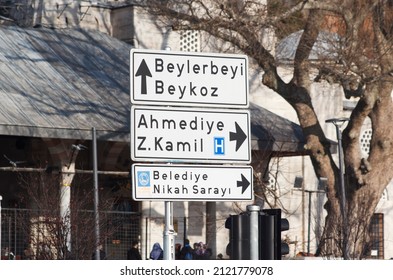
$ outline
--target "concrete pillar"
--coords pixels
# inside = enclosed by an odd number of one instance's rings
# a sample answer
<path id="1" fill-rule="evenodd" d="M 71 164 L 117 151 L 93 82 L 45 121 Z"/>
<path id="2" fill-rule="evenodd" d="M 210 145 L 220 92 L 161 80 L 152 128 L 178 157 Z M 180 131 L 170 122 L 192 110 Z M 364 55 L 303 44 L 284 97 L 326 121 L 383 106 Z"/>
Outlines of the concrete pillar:
<path id="1" fill-rule="evenodd" d="M 49 152 L 51 156 L 53 162 L 58 162 L 58 165 L 61 166 L 61 170 L 60 195 L 60 203 L 59 207 L 60 211 L 60 217 L 62 220 L 64 227 L 64 233 L 66 240 L 66 245 L 68 250 L 71 251 L 71 185 L 75 175 L 75 163 L 79 150 L 76 145 L 72 145 L 72 143 L 65 140 L 55 139 L 43 139 L 47 144 Z"/>
<path id="2" fill-rule="evenodd" d="M 64 233 L 66 240 L 67 249 L 71 252 L 71 186 L 75 173 L 72 173 L 76 170 L 73 162 L 70 167 L 63 166 L 60 186 L 60 217 L 62 220 L 64 227 Z"/>

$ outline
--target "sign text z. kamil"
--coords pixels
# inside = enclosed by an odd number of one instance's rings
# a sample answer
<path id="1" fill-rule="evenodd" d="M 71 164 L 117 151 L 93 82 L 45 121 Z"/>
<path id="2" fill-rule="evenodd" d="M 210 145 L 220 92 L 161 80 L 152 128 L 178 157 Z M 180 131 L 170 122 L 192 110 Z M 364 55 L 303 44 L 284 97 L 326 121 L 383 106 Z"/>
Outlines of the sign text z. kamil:
<path id="1" fill-rule="evenodd" d="M 210 162 L 223 163 L 234 162 L 249 163 L 251 160 L 250 143 L 250 116 L 248 110 L 202 109 L 192 108 L 141 106 L 132 106 L 131 111 L 131 156 L 134 161 L 167 161 Z"/>
<path id="2" fill-rule="evenodd" d="M 248 60 L 247 56 L 241 55 L 233 55 L 201 53 L 189 53 L 162 51 L 140 50 L 132 49 L 130 53 L 130 59 L 131 103 L 136 104 L 169 105 L 193 105 L 219 107 L 244 108 L 248 107 Z"/>

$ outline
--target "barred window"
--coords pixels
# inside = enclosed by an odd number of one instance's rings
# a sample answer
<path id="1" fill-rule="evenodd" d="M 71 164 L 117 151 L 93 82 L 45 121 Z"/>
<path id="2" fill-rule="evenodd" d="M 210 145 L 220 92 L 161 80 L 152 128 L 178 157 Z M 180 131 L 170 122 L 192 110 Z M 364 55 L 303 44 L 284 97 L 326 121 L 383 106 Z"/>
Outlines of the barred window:
<path id="1" fill-rule="evenodd" d="M 368 248 L 369 246 L 369 257 L 373 259 L 384 259 L 384 214 L 380 213 L 375 213 L 372 218 L 371 220 L 370 227 L 370 242 Z"/>
<path id="2" fill-rule="evenodd" d="M 372 129 L 367 129 L 363 131 L 360 137 L 360 144 L 361 150 L 364 156 L 368 156 L 368 155 L 370 151 L 370 145 L 372 134 Z"/>
<path id="3" fill-rule="evenodd" d="M 187 30 L 185 31 L 181 31 L 180 36 L 180 49 L 181 51 L 190 52 L 199 52 L 200 50 L 200 45 L 199 32 L 197 31 L 191 30 Z"/>

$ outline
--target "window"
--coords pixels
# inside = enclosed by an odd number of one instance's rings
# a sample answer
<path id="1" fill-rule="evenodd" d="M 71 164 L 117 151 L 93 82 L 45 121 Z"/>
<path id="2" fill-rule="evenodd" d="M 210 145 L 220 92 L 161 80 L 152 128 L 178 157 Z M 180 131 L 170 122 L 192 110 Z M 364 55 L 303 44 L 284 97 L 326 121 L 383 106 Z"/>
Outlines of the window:
<path id="1" fill-rule="evenodd" d="M 372 218 L 371 220 L 370 227 L 370 242 L 368 248 L 368 256 L 373 259 L 384 259 L 384 215 L 381 213 L 375 213 Z"/>
<path id="2" fill-rule="evenodd" d="M 180 36 L 180 49 L 181 51 L 190 52 L 199 52 L 200 48 L 199 32 L 197 31 L 191 30 L 187 30 L 185 31 L 181 31 Z"/>
<path id="3" fill-rule="evenodd" d="M 372 136 L 372 129 L 367 129 L 363 131 L 360 138 L 360 143 L 361 151 L 364 157 L 367 157 L 370 151 L 370 144 Z"/>

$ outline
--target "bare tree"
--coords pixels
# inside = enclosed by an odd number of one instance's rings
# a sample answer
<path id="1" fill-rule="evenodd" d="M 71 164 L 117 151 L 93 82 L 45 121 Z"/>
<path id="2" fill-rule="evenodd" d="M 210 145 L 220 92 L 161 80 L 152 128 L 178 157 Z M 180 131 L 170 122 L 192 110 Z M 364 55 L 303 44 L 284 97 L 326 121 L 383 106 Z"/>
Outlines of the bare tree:
<path id="1" fill-rule="evenodd" d="M 368 240 L 367 229 L 371 218 L 385 188 L 392 178 L 393 170 L 390 165 L 393 149 L 393 131 L 391 127 L 393 116 L 391 92 L 393 87 L 392 31 L 393 5 L 391 1 L 343 0 L 311 1 L 264 1 L 230 0 L 217 1 L 201 0 L 172 0 L 162 1 L 148 0 L 143 5 L 153 15 L 175 30 L 201 30 L 220 41 L 229 43 L 233 49 L 249 56 L 263 71 L 262 83 L 285 99 L 295 110 L 307 142 L 306 147 L 310 155 L 317 177 L 326 177 L 328 182 L 326 210 L 327 214 L 324 230 L 318 252 L 326 254 L 341 255 L 346 259 L 362 257 L 363 249 Z M 321 79 L 340 84 L 347 98 L 356 98 L 357 104 L 343 133 L 343 148 L 344 152 L 346 208 L 341 210 L 340 171 L 332 157 L 329 143 L 322 129 L 313 106 L 310 93 L 312 83 Z M 268 30 L 273 30 L 280 37 L 299 29 L 303 30 L 293 62 L 293 76 L 290 82 L 285 82 L 277 71 L 278 62 L 269 50 L 263 44 L 264 33 Z M 322 53 L 317 63 L 310 64 L 309 56 L 323 31 L 334 32 L 337 39 L 330 41 L 329 54 Z M 372 135 L 368 158 L 362 158 L 359 139 L 362 126 L 368 117 L 371 121 Z M 343 222 L 342 210 L 347 213 L 346 226 Z M 311 75 L 314 68 L 319 70 L 317 77 Z"/>
<path id="2" fill-rule="evenodd" d="M 95 236 L 91 232 L 95 225 L 95 218 L 92 205 L 93 197 L 93 188 L 85 189 L 81 181 L 86 181 L 86 178 L 75 178 L 72 191 L 70 208 L 65 217 L 61 217 L 60 212 L 60 208 L 61 196 L 59 188 L 60 174 L 54 174 L 43 171 L 42 172 L 26 173 L 19 174 L 19 183 L 22 189 L 20 196 L 22 202 L 28 203 L 28 211 L 22 212 L 18 218 L 20 227 L 26 239 L 25 252 L 30 259 L 91 259 L 92 254 L 95 250 L 96 244 Z M 104 215 L 100 215 L 100 231 L 101 235 L 100 240 L 104 240 L 112 235 L 117 230 L 115 226 L 109 227 L 108 217 Z M 106 193 L 100 192 L 100 211 L 111 210 L 114 201 Z M 68 248 L 68 237 L 72 236 L 72 248 Z"/>

